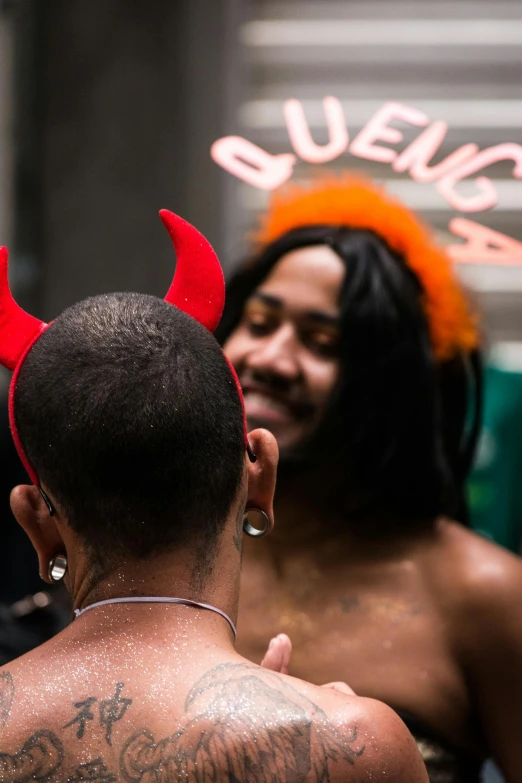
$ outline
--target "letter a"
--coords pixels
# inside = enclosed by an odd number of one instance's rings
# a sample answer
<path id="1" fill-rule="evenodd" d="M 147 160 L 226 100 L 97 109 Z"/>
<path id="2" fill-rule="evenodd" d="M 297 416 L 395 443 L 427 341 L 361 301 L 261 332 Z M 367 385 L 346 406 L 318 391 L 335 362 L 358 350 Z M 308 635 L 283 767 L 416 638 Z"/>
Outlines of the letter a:
<path id="1" fill-rule="evenodd" d="M 454 261 L 460 263 L 469 263 L 513 266 L 522 264 L 522 243 L 499 232 L 464 218 L 455 218 L 448 224 L 451 232 L 467 240 L 467 243 L 451 245 L 447 248 L 449 253 Z"/>

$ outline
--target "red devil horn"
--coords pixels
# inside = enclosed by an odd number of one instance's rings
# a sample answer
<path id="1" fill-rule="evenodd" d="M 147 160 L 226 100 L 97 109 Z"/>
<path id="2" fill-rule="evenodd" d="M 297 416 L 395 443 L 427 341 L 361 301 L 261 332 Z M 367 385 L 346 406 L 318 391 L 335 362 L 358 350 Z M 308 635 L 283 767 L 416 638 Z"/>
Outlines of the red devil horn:
<path id="1" fill-rule="evenodd" d="M 225 289 L 223 274 L 218 258 L 208 241 L 189 223 L 167 210 L 161 210 L 159 214 L 173 242 L 177 258 L 177 264 L 175 274 L 165 300 L 187 313 L 207 328 L 210 332 L 214 332 L 220 320 L 224 305 Z"/>
<path id="2" fill-rule="evenodd" d="M 0 364 L 13 371 L 28 346 L 32 344 L 37 336 L 44 330 L 47 324 L 28 314 L 14 301 L 10 290 L 8 280 L 8 251 L 6 247 L 0 247 Z"/>

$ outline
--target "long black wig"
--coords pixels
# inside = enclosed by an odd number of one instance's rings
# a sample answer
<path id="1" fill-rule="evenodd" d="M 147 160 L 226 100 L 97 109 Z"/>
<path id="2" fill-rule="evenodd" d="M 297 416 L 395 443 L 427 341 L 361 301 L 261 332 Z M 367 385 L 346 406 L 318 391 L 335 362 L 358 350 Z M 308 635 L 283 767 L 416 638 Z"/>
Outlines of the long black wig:
<path id="1" fill-rule="evenodd" d="M 481 424 L 482 406 L 482 374 L 479 350 L 460 354 L 442 362 L 435 359 L 423 304 L 423 290 L 416 275 L 382 238 L 371 231 L 324 225 L 312 225 L 288 231 L 241 267 L 228 282 L 226 308 L 216 335 L 223 345 L 239 323 L 246 301 L 284 255 L 303 246 L 326 245 L 332 248 L 344 263 L 347 271 L 339 295 L 341 327 L 340 373 L 322 422 L 303 446 L 297 460 L 299 464 L 346 466 L 352 486 L 356 486 L 364 506 L 379 518 L 432 521 L 439 515 L 449 515 L 466 524 L 465 482 L 472 464 Z"/>

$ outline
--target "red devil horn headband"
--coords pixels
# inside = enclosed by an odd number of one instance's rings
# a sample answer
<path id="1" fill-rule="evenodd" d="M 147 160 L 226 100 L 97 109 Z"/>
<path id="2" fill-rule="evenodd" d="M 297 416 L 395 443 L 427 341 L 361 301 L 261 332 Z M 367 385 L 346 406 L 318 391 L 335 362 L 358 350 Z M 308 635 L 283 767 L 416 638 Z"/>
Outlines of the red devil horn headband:
<path id="1" fill-rule="evenodd" d="M 191 225 L 176 215 L 166 210 L 160 210 L 160 216 L 171 237 L 177 256 L 177 268 L 171 285 L 164 300 L 182 310 L 206 327 L 209 331 L 214 332 L 220 320 L 224 306 L 225 288 L 222 270 L 218 259 L 209 242 Z"/>
<path id="2" fill-rule="evenodd" d="M 0 247 L 0 364 L 13 371 L 26 351 L 41 334 L 48 325 L 25 312 L 14 300 L 11 293 L 8 280 L 8 251 L 6 247 Z"/>
<path id="3" fill-rule="evenodd" d="M 223 275 L 219 261 L 209 242 L 191 225 L 176 215 L 166 210 L 160 210 L 160 216 L 171 237 L 177 256 L 176 270 L 165 300 L 191 316 L 213 333 L 218 324 L 224 307 L 225 288 Z M 8 282 L 8 250 L 3 246 L 0 250 L 0 364 L 14 371 L 9 392 L 9 413 L 11 430 L 18 453 L 32 481 L 38 485 L 38 478 L 26 456 L 17 431 L 14 413 L 14 396 L 18 375 L 26 355 L 48 325 L 25 312 L 13 299 Z M 229 364 L 240 398 L 243 405 L 241 389 L 235 372 Z"/>
<path id="4" fill-rule="evenodd" d="M 160 216 L 172 239 L 177 255 L 177 269 L 165 300 L 187 313 L 213 332 L 219 323 L 224 304 L 224 279 L 218 259 L 211 245 L 193 226 L 167 210 L 161 210 Z M 0 250 L 0 364 L 11 370 L 15 369 L 25 353 L 48 325 L 25 312 L 13 299 L 8 282 L 8 250 L 3 246 Z"/>

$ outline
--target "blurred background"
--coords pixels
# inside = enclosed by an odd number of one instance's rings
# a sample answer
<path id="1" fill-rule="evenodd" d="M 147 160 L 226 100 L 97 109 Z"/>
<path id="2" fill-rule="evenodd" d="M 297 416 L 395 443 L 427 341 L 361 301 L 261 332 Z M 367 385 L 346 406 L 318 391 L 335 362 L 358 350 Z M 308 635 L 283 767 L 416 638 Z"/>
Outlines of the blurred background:
<path id="1" fill-rule="evenodd" d="M 272 153 L 291 151 L 282 111 L 285 98 L 301 99 L 316 142 L 327 141 L 321 100 L 330 94 L 342 100 L 351 140 L 384 101 L 400 101 L 448 122 L 451 128 L 436 160 L 471 140 L 483 148 L 504 142 L 522 142 L 522 3 L 518 0 L 309 0 L 103 0 L 5 0 L 0 3 L 0 241 L 11 249 L 10 281 L 17 298 L 31 312 L 47 321 L 84 296 L 123 288 L 164 295 L 174 269 L 171 245 L 156 215 L 161 206 L 176 211 L 201 229 L 215 245 L 227 273 L 247 250 L 245 238 L 267 196 L 217 168 L 208 154 L 213 140 L 228 134 L 242 135 Z M 485 426 L 470 493 L 474 526 L 518 553 L 522 533 L 522 267 L 467 266 L 459 270 L 483 310 L 488 359 Z M 422 185 L 380 163 L 371 163 L 345 155 L 328 167 L 362 169 L 423 214 L 444 242 L 451 239 L 447 226 L 454 213 L 431 184 Z M 512 163 L 503 162 L 488 169 L 500 196 L 498 207 L 469 217 L 522 241 L 522 184 L 511 177 Z M 8 602 L 39 589 L 37 577 L 27 578 L 30 554 L 13 531 L 10 562 L 3 571 L 0 601 Z M 4 473 L 5 492 L 23 476 L 11 453 L 4 406 L 2 416 L 2 451 L 10 467 Z M 4 404 L 9 375 L 0 376 Z M 416 135 L 406 128 L 404 146 Z M 307 176 L 298 164 L 293 177 Z"/>
<path id="2" fill-rule="evenodd" d="M 449 123 L 450 129 L 437 160 L 469 140 L 483 148 L 508 141 L 521 141 L 522 5 L 518 0 L 315 0 L 154 0 L 107 0 L 102 3 L 85 3 L 80 0 L 4 0 L 0 5 L 0 236 L 12 251 L 11 280 L 21 301 L 46 320 L 86 295 L 124 287 L 162 294 L 173 269 L 168 238 L 157 219 L 157 210 L 163 206 L 176 210 L 200 227 L 215 245 L 227 271 L 245 253 L 245 236 L 267 195 L 221 171 L 210 159 L 209 148 L 216 137 L 239 133 L 272 153 L 291 151 L 282 111 L 283 100 L 294 96 L 302 101 L 316 142 L 327 141 L 321 98 L 332 94 L 342 100 L 351 140 L 385 100 L 401 101 Z M 479 267 L 460 270 L 484 306 L 486 331 L 491 344 L 519 340 L 522 334 L 519 299 L 522 288 L 522 268 Z M 385 164 L 365 161 L 347 154 L 327 165 L 363 169 L 424 215 L 445 241 L 451 239 L 446 227 L 454 213 L 431 184 L 419 184 Z M 512 161 L 495 164 L 486 172 L 494 181 L 500 197 L 496 209 L 469 217 L 522 240 L 522 185 L 511 177 Z M 404 127 L 405 145 L 419 133 Z M 305 174 L 298 164 L 293 176 L 297 179 Z"/>
<path id="3" fill-rule="evenodd" d="M 385 101 L 401 101 L 449 123 L 450 129 L 435 162 L 468 141 L 483 147 L 522 139 L 522 3 L 518 0 L 213 0 L 108 0 L 92 4 L 77 0 L 3 0 L 0 4 L 0 239 L 11 248 L 10 282 L 21 304 L 46 321 L 86 295 L 123 288 L 161 294 L 167 289 L 173 266 L 171 246 L 156 214 L 160 207 L 170 208 L 198 226 L 214 244 L 228 273 L 246 251 L 246 236 L 267 196 L 219 169 L 208 153 L 214 139 L 238 133 L 272 153 L 291 151 L 283 116 L 283 100 L 300 98 L 316 142 L 327 142 L 321 98 L 332 94 L 342 101 L 351 140 Z M 521 547 L 522 493 L 518 480 L 522 466 L 522 417 L 519 388 L 522 384 L 522 267 L 464 266 L 459 271 L 483 309 L 488 358 L 485 429 L 470 492 L 475 527 L 518 552 Z M 444 242 L 451 239 L 447 226 L 454 213 L 432 184 L 418 184 L 385 164 L 364 161 L 346 154 L 328 166 L 362 169 L 423 214 Z M 488 168 L 499 194 L 498 206 L 469 217 L 522 241 L 522 184 L 511 176 L 513 162 L 504 161 Z M 416 136 L 416 129 L 404 127 L 404 146 Z M 307 176 L 304 164 L 297 164 L 293 177 Z M 9 374 L 0 374 L 0 388 L 5 393 Z"/>

